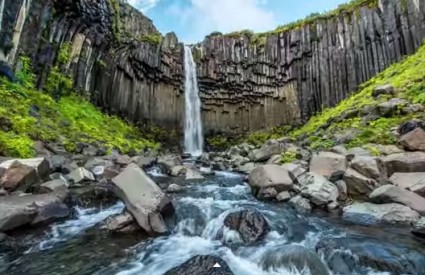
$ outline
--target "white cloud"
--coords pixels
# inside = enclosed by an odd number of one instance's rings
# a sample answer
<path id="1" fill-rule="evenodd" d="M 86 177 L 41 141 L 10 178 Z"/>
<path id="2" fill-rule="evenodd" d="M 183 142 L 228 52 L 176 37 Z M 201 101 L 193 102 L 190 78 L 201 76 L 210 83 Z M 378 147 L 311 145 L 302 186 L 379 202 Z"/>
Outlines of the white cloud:
<path id="1" fill-rule="evenodd" d="M 157 5 L 160 0 L 128 0 L 128 3 L 133 6 L 137 8 L 143 12 L 147 12 L 149 10 L 153 8 Z"/>
<path id="2" fill-rule="evenodd" d="M 274 13 L 265 9 L 264 5 L 267 0 L 190 0 L 190 6 L 180 7 L 174 7 L 171 11 L 178 16 L 180 16 L 181 23 L 187 28 L 187 36 L 182 38 L 188 42 L 199 41 L 204 36 L 214 31 L 219 31 L 225 33 L 245 29 L 250 29 L 256 31 L 263 31 L 271 29 L 277 26 Z"/>

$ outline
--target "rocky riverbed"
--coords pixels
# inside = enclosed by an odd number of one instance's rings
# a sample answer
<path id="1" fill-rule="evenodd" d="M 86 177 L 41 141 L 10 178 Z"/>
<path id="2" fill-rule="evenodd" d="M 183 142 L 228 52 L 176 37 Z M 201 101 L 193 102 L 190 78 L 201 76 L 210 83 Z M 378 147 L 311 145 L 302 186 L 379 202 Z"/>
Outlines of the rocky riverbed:
<path id="1" fill-rule="evenodd" d="M 39 144 L 39 157 L 32 159 L 1 159 L 0 229 L 2 233 L 1 249 L 2 272 L 9 274 L 42 274 L 49 273 L 72 274 L 195 274 L 206 270 L 213 274 L 333 274 L 413 274 L 425 274 L 424 216 L 425 153 L 421 145 L 423 131 L 417 121 L 400 127 L 400 146 L 381 146 L 381 157 L 364 148 L 347 149 L 340 145 L 327 151 L 312 152 L 287 138 L 268 141 L 258 148 L 247 144 L 236 145 L 225 152 L 205 154 L 196 159 L 177 155 L 150 156 L 146 153 L 142 155 L 120 155 L 117 151 L 109 154 L 89 144 L 82 144 L 80 153 L 71 155 L 56 146 Z M 295 157 L 291 162 L 281 163 L 286 152 L 293 152 Z M 210 267 L 218 262 L 222 268 Z"/>

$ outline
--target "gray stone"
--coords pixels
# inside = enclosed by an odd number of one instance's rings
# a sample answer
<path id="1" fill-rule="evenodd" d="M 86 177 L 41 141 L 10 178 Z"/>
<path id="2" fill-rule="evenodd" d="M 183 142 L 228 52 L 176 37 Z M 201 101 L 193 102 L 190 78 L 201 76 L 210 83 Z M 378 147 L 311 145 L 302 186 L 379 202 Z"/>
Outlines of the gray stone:
<path id="1" fill-rule="evenodd" d="M 304 198 L 300 195 L 298 195 L 294 197 L 288 202 L 298 211 L 301 212 L 310 212 L 311 210 L 312 209 L 308 199 Z"/>
<path id="2" fill-rule="evenodd" d="M 179 166 L 175 166 L 170 169 L 170 175 L 175 177 L 183 175 L 186 173 L 186 168 L 184 166 L 178 165 Z"/>
<path id="3" fill-rule="evenodd" d="M 68 184 L 65 179 L 57 179 L 47 182 L 46 182 L 40 185 L 40 192 L 46 193 L 55 191 L 60 189 L 64 189 L 68 188 Z"/>
<path id="4" fill-rule="evenodd" d="M 271 200 L 277 197 L 278 193 L 278 191 L 273 187 L 265 187 L 260 189 L 257 195 L 257 198 L 263 200 Z"/>
<path id="5" fill-rule="evenodd" d="M 367 199 L 369 194 L 376 188 L 379 186 L 378 182 L 359 173 L 355 169 L 349 168 L 344 175 L 344 180 L 347 186 L 347 195 L 355 199 Z"/>
<path id="6" fill-rule="evenodd" d="M 262 240 L 267 234 L 270 230 L 270 227 L 265 219 L 259 211 L 253 210 L 241 210 L 243 211 L 233 212 L 228 214 L 225 218 L 223 224 L 230 229 L 238 232 L 241 236 L 245 244 L 250 244 Z"/>
<path id="7" fill-rule="evenodd" d="M 324 205 L 328 203 L 337 201 L 338 196 L 339 194 L 337 186 L 322 176 L 314 173 L 310 172 L 303 175 L 299 180 L 302 187 L 301 192 L 302 196 L 309 198 L 312 203 L 319 206 Z"/>
<path id="8" fill-rule="evenodd" d="M 168 229 L 164 221 L 164 217 L 171 216 L 174 212 L 174 208 L 172 203 L 168 197 L 164 194 L 155 182 L 146 175 L 144 171 L 135 164 L 129 164 L 127 168 L 111 181 L 117 186 L 115 192 L 118 197 L 124 201 L 127 209 L 133 216 L 144 230 L 149 233 L 165 233 Z"/>
<path id="9" fill-rule="evenodd" d="M 382 177 L 382 175 L 379 167 L 376 158 L 368 156 L 360 156 L 358 155 L 354 157 L 354 158 L 351 162 L 350 166 L 355 170 L 361 174 L 369 178 L 379 181 Z"/>
<path id="10" fill-rule="evenodd" d="M 331 202 L 327 204 L 327 210 L 329 211 L 333 211 L 338 209 L 339 207 L 339 203 L 337 202 Z"/>
<path id="11" fill-rule="evenodd" d="M 342 145 L 338 145 L 331 148 L 330 151 L 337 154 L 343 155 L 347 155 L 348 153 L 348 151 L 345 146 L 341 144 Z"/>
<path id="12" fill-rule="evenodd" d="M 186 168 L 185 179 L 188 180 L 193 180 L 204 179 L 204 177 L 198 169 L 194 167 L 190 168 Z"/>
<path id="13" fill-rule="evenodd" d="M 378 107 L 381 115 L 384 116 L 389 116 L 397 112 L 397 111 L 402 109 L 402 108 L 408 104 L 408 103 L 406 100 L 398 98 L 393 98 L 388 101 L 380 104 L 379 105 Z"/>
<path id="14" fill-rule="evenodd" d="M 199 255 L 191 258 L 185 262 L 178 266 L 171 269 L 162 275 L 189 275 L 193 274 L 193 275 L 197 274 L 219 275 L 232 275 L 234 274 L 229 267 L 225 261 L 220 258 L 216 256 L 208 255 Z M 219 268 L 213 267 L 217 264 L 221 267 Z"/>
<path id="15" fill-rule="evenodd" d="M 282 161 L 282 155 L 278 154 L 279 155 L 275 155 L 271 156 L 271 158 L 265 163 L 268 164 L 280 164 Z"/>
<path id="16" fill-rule="evenodd" d="M 336 180 L 341 179 L 347 168 L 347 161 L 345 156 L 330 152 L 321 152 L 317 155 L 314 155 L 310 163 L 310 172 L 312 172 L 325 177 L 331 180 Z"/>
<path id="17" fill-rule="evenodd" d="M 243 173 L 248 174 L 252 172 L 257 166 L 256 164 L 252 162 L 249 162 L 237 168 L 237 171 Z"/>
<path id="18" fill-rule="evenodd" d="M 286 202 L 290 200 L 291 198 L 291 196 L 289 192 L 287 191 L 282 191 L 284 192 L 280 192 L 276 197 L 276 200 L 280 202 Z"/>
<path id="19" fill-rule="evenodd" d="M 158 164 L 165 173 L 170 173 L 171 169 L 176 166 L 182 166 L 183 164 L 181 160 L 180 156 L 176 155 L 165 155 L 160 157 L 159 157 L 157 161 Z"/>
<path id="20" fill-rule="evenodd" d="M 384 85 L 378 86 L 374 89 L 372 93 L 373 97 L 378 97 L 380 95 L 392 95 L 394 91 L 394 87 L 390 84 L 386 84 Z"/>
<path id="21" fill-rule="evenodd" d="M 50 174 L 50 165 L 49 161 L 45 158 L 43 157 L 39 157 L 41 158 L 23 159 L 13 159 L 5 161 L 0 164 L 0 167 L 7 169 L 16 161 L 24 165 L 34 168 L 41 179 L 47 179 Z"/>
<path id="22" fill-rule="evenodd" d="M 362 203 L 355 203 L 349 206 L 344 207 L 343 212 L 343 218 L 350 221 L 357 223 L 364 224 L 387 223 L 398 224 L 412 224 L 418 221 L 420 217 L 419 213 L 406 206 L 400 204 L 394 203 L 380 204 L 376 204 L 366 202 Z"/>
<path id="23" fill-rule="evenodd" d="M 140 156 L 137 162 L 137 165 L 141 168 L 148 168 L 152 167 L 155 163 L 156 162 L 156 158 L 148 157 Z"/>
<path id="24" fill-rule="evenodd" d="M 422 215 L 425 215 L 425 199 L 417 194 L 407 190 L 400 187 L 388 184 L 381 186 L 373 191 L 369 196 L 370 201 L 376 203 L 399 203 L 409 207 L 417 212 Z"/>
<path id="25" fill-rule="evenodd" d="M 128 165 L 133 162 L 132 161 L 131 157 L 127 155 L 119 155 L 116 160 L 115 163 L 120 164 L 118 165 L 124 166 Z"/>
<path id="26" fill-rule="evenodd" d="M 282 153 L 284 149 L 283 147 L 278 141 L 274 140 L 269 140 L 259 149 L 254 150 L 249 153 L 249 157 L 252 161 L 257 162 L 267 161 L 270 157 L 274 155 L 280 154 Z"/>
<path id="27" fill-rule="evenodd" d="M 402 188 L 404 188 L 425 197 L 425 172 L 420 172 L 416 173 L 394 173 L 389 179 L 391 183 Z"/>
<path id="28" fill-rule="evenodd" d="M 402 136 L 399 141 L 402 146 L 407 150 L 412 151 L 425 151 L 425 131 L 421 128 L 417 128 Z"/>
<path id="29" fill-rule="evenodd" d="M 173 183 L 168 186 L 167 191 L 169 193 L 179 193 L 183 191 L 184 189 L 183 187 L 177 184 Z"/>
<path id="30" fill-rule="evenodd" d="M 306 169 L 304 169 L 301 165 L 292 163 L 286 163 L 281 165 L 282 168 L 288 171 L 289 175 L 294 182 L 295 182 L 299 181 L 297 179 L 302 175 L 306 173 Z"/>
<path id="31" fill-rule="evenodd" d="M 384 168 L 386 169 L 386 174 L 389 178 L 393 173 L 400 172 L 425 172 L 425 152 L 407 152 L 405 153 L 395 154 L 383 157 L 380 159 Z"/>
<path id="32" fill-rule="evenodd" d="M 335 183 L 336 187 L 337 186 L 339 193 L 338 200 L 341 201 L 345 201 L 347 198 L 347 186 L 345 182 L 346 181 L 340 180 Z"/>
<path id="33" fill-rule="evenodd" d="M 72 172 L 66 176 L 68 179 L 70 181 L 75 184 L 77 184 L 88 181 L 95 181 L 95 179 L 92 173 L 86 169 L 82 167 L 80 167 Z"/>
<path id="34" fill-rule="evenodd" d="M 268 164 L 256 167 L 249 175 L 248 180 L 249 185 L 251 186 L 252 192 L 256 195 L 263 189 L 271 187 L 275 189 L 277 193 L 290 190 L 293 184 L 291 177 L 289 175 L 288 171 L 277 165 Z"/>
<path id="35" fill-rule="evenodd" d="M 137 223 L 134 218 L 129 212 L 125 211 L 121 214 L 118 214 L 108 217 L 105 221 L 106 226 L 109 231 L 119 233 L 133 233 L 141 230 L 140 226 Z"/>
<path id="36" fill-rule="evenodd" d="M 1 187 L 7 191 L 12 191 L 19 190 L 24 192 L 31 186 L 38 182 L 39 179 L 36 170 L 32 167 L 28 166 L 16 161 L 12 165 L 8 165 L 8 169 L 4 172 L 0 179 L 0 183 Z"/>

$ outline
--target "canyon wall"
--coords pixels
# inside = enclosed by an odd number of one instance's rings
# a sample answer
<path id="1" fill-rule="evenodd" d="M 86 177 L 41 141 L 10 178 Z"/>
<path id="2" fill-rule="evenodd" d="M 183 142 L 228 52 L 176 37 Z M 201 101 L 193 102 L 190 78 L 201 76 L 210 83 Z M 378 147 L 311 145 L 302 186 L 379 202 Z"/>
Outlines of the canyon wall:
<path id="1" fill-rule="evenodd" d="M 264 129 L 287 124 L 299 124 L 324 107 L 333 106 L 358 88 L 360 84 L 416 49 L 425 37 L 425 0 L 380 0 L 378 5 L 370 5 L 323 19 L 284 32 L 269 34 L 264 43 L 257 43 L 251 35 L 213 35 L 206 37 L 204 41 L 194 46 L 194 55 L 198 65 L 198 75 L 202 104 L 202 116 L 206 133 L 237 133 Z M 19 66 L 18 55 L 30 55 L 38 80 L 38 86 L 43 87 L 47 74 L 57 58 L 60 47 L 65 43 L 71 43 L 71 59 L 65 71 L 71 74 L 76 88 L 106 112 L 119 115 L 132 121 L 158 125 L 168 129 L 182 130 L 183 126 L 184 102 L 183 79 L 183 49 L 174 33 L 167 34 L 159 44 L 145 39 L 159 34 L 149 19 L 131 7 L 113 0 L 0 0 L 0 59 L 15 67 Z"/>

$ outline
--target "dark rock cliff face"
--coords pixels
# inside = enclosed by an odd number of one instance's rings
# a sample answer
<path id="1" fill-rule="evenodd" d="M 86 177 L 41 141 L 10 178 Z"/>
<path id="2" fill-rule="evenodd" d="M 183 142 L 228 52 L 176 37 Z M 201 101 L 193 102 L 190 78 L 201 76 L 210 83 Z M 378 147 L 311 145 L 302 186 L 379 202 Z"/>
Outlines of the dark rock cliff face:
<path id="1" fill-rule="evenodd" d="M 425 0 L 381 0 L 379 6 L 375 8 L 364 7 L 351 14 L 344 14 L 287 32 L 268 36 L 265 45 L 255 45 L 249 36 L 232 37 L 220 36 L 207 37 L 198 47 L 200 56 L 199 81 L 203 104 L 203 114 L 207 130 L 251 131 L 283 124 L 301 123 L 323 107 L 333 106 L 358 88 L 359 84 L 369 79 L 390 65 L 416 49 L 425 37 Z"/>
<path id="2" fill-rule="evenodd" d="M 355 12 L 324 20 L 289 31 L 268 36 L 265 45 L 254 44 L 249 37 L 211 36 L 196 46 L 195 58 L 198 62 L 198 76 L 201 93 L 203 122 L 207 133 L 218 132 L 232 133 L 258 130 L 285 124 L 300 124 L 323 107 L 334 105 L 356 90 L 358 85 L 415 50 L 425 37 L 425 0 L 381 0 L 378 7 L 364 7 Z M 0 58 L 16 67 L 19 54 L 24 54 L 31 57 L 41 88 L 62 44 L 67 41 L 72 45 L 71 60 L 67 69 L 72 74 L 76 87 L 107 112 L 114 113 L 133 121 L 159 125 L 171 129 L 182 130 L 184 109 L 183 72 L 183 49 L 174 34 L 167 34 L 160 44 L 144 42 L 141 37 L 158 33 L 150 20 L 134 9 L 126 5 L 119 5 L 119 16 L 116 7 L 117 0 L 0 0 L 1 27 L 0 32 Z"/>
<path id="3" fill-rule="evenodd" d="M 19 65 L 17 54 L 30 56 L 35 71 L 39 77 L 39 86 L 42 87 L 49 71 L 56 59 L 62 43 L 71 43 L 71 60 L 67 67 L 73 77 L 76 88 L 87 95 L 94 103 L 108 112 L 119 115 L 133 121 L 155 124 L 165 127 L 180 128 L 184 109 L 184 98 L 182 89 L 183 51 L 174 33 L 167 34 L 160 44 L 143 42 L 142 36 L 157 35 L 158 32 L 150 20 L 128 5 L 119 5 L 119 17 L 116 13 L 117 0 L 0 0 L 5 1 L 0 40 L 1 57 L 14 66 Z M 119 24 L 119 31 L 116 31 L 116 24 Z"/>

